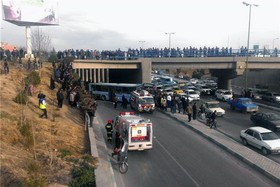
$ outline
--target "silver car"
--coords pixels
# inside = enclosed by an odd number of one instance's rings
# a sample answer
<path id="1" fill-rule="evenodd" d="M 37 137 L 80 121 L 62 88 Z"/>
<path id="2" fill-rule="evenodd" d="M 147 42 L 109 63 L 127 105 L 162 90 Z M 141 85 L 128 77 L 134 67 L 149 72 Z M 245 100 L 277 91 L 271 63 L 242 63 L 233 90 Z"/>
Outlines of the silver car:
<path id="1" fill-rule="evenodd" d="M 243 144 L 246 145 L 250 144 L 251 145 L 261 150 L 264 155 L 266 155 L 270 153 L 280 154 L 280 138 L 273 132 L 272 131 L 262 127 L 251 127 L 249 128 L 241 131 L 240 136 L 241 139 Z"/>

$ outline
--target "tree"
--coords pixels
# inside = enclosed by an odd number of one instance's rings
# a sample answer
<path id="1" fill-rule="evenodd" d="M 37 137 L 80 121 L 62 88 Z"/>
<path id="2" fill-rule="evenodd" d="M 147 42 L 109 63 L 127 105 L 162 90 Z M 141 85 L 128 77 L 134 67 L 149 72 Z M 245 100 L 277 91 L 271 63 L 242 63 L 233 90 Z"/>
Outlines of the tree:
<path id="1" fill-rule="evenodd" d="M 49 50 L 50 52 L 51 40 L 50 36 L 45 33 L 37 27 L 37 29 L 33 30 L 32 33 L 32 44 L 33 50 L 35 55 L 40 58 L 44 56 L 45 53 L 46 55 Z"/>

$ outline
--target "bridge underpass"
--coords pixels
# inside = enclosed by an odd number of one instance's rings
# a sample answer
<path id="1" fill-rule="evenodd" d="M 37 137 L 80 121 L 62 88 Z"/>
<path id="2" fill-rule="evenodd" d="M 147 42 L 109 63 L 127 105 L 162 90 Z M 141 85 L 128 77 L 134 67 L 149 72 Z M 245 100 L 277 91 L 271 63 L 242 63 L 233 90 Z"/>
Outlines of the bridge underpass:
<path id="1" fill-rule="evenodd" d="M 220 88 L 231 89 L 231 79 L 244 75 L 246 64 L 246 57 L 204 57 L 202 58 L 144 58 L 136 60 L 125 60 L 121 61 L 113 60 L 74 60 L 73 64 L 73 68 L 85 82 L 105 82 L 136 83 L 151 82 L 151 70 L 154 69 L 208 69 L 212 76 L 218 77 L 218 87 Z M 278 69 L 280 70 L 280 57 L 250 57 L 248 61 L 248 70 Z"/>

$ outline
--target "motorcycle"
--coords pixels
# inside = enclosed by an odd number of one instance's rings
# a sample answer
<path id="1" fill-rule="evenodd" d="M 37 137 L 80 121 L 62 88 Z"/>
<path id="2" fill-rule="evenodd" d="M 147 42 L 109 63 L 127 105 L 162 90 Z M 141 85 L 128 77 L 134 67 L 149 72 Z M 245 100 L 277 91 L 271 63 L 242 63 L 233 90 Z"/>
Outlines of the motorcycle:
<path id="1" fill-rule="evenodd" d="M 128 158 L 127 153 L 121 152 L 120 152 L 118 156 L 119 164 L 119 170 L 121 174 L 125 174 L 128 170 Z"/>

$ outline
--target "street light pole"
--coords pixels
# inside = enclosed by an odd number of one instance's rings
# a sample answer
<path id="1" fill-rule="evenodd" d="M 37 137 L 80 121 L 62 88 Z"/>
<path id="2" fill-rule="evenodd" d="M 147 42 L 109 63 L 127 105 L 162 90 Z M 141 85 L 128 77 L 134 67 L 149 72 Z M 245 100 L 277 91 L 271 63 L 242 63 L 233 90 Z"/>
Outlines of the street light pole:
<path id="1" fill-rule="evenodd" d="M 274 38 L 273 41 L 272 50 L 274 50 L 274 41 L 280 39 L 278 38 Z"/>
<path id="2" fill-rule="evenodd" d="M 168 35 L 169 35 L 169 58 L 171 55 L 171 35 L 176 33 L 173 32 L 171 33 L 164 33 Z"/>
<path id="3" fill-rule="evenodd" d="M 139 41 L 142 45 L 141 44 L 142 48 L 143 50 L 143 43 L 146 41 Z"/>
<path id="4" fill-rule="evenodd" d="M 245 74 L 245 91 L 247 91 L 248 87 L 248 63 L 249 51 L 249 47 L 250 31 L 251 15 L 251 7 L 253 6 L 258 7 L 258 5 L 256 4 L 251 4 L 244 2 L 243 3 L 244 5 L 249 6 L 249 18 L 248 33 L 247 43 L 246 58 Z"/>

